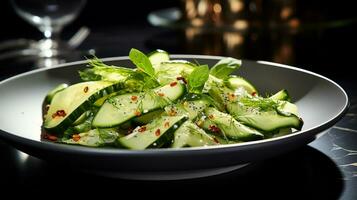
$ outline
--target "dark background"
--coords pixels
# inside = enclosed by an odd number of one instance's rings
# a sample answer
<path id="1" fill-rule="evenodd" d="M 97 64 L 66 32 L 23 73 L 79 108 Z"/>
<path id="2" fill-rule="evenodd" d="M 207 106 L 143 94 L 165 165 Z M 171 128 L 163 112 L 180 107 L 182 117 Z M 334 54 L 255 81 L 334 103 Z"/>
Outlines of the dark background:
<path id="1" fill-rule="evenodd" d="M 149 12 L 164 8 L 181 6 L 181 0 L 129 1 L 106 1 L 90 0 L 77 20 L 65 28 L 62 37 L 69 38 L 79 27 L 84 25 L 90 28 L 92 33 L 80 48 L 96 48 L 98 56 L 102 57 L 126 55 L 131 47 L 136 47 L 148 52 L 160 47 L 173 53 L 182 53 L 227 55 L 246 59 L 274 61 L 299 66 L 329 76 L 336 76 L 340 77 L 351 76 L 355 66 L 355 50 L 357 42 L 357 26 L 354 20 L 357 16 L 353 1 L 290 1 L 296 4 L 296 14 L 300 17 L 302 24 L 316 21 L 328 24 L 330 22 L 347 19 L 353 21 L 347 25 L 333 25 L 321 28 L 317 28 L 313 25 L 303 29 L 298 34 L 288 35 L 275 30 L 263 29 L 259 31 L 258 41 L 245 43 L 241 51 L 230 53 L 220 47 L 222 42 L 216 35 L 203 35 L 202 38 L 190 43 L 184 40 L 182 30 L 166 28 L 155 28 L 148 23 L 147 16 Z M 17 38 L 26 38 L 41 39 L 41 33 L 35 28 L 24 21 L 14 13 L 9 1 L 4 1 L 0 13 L 0 22 L 2 27 L 0 33 L 0 41 Z M 287 40 L 292 47 L 293 51 L 293 58 L 288 60 L 274 59 L 275 50 L 283 45 Z M 269 12 L 274 12 L 275 6 L 284 1 L 262 1 L 263 8 L 268 8 Z"/>

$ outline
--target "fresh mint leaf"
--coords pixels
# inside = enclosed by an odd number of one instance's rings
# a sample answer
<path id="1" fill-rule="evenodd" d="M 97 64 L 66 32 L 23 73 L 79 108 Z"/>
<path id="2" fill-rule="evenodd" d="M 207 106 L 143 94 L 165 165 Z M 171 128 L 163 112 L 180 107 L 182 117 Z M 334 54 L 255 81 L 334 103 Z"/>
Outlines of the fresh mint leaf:
<path id="1" fill-rule="evenodd" d="M 208 79 L 209 75 L 209 69 L 207 65 L 202 65 L 195 68 L 188 77 L 188 89 L 190 93 L 194 93 L 199 94 L 201 93 L 205 83 Z"/>
<path id="2" fill-rule="evenodd" d="M 241 60 L 238 60 L 234 58 L 229 57 L 227 58 L 222 59 L 213 66 L 210 71 L 210 74 L 218 78 L 223 79 L 227 78 L 234 70 L 238 69 L 241 65 Z"/>
<path id="3" fill-rule="evenodd" d="M 138 50 L 134 48 L 133 47 L 130 51 L 129 56 L 130 60 L 141 70 L 145 73 L 147 74 L 151 77 L 155 79 L 155 71 L 149 59 L 145 54 Z"/>

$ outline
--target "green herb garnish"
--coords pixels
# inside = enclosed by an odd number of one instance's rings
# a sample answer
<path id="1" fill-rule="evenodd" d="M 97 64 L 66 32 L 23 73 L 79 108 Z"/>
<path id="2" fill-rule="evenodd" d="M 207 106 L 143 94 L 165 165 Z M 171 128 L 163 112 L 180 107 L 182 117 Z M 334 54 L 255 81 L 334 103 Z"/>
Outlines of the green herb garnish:
<path id="1" fill-rule="evenodd" d="M 278 108 L 279 104 L 275 101 L 271 99 L 267 98 L 257 98 L 243 97 L 239 99 L 240 104 L 241 103 L 245 105 L 244 106 L 257 108 L 262 111 L 275 110 Z"/>
<path id="2" fill-rule="evenodd" d="M 138 50 L 134 48 L 133 47 L 130 51 L 129 56 L 130 60 L 141 70 L 145 73 L 147 74 L 154 79 L 156 79 L 155 72 L 155 71 L 149 59 L 145 54 Z"/>
<path id="3" fill-rule="evenodd" d="M 234 70 L 238 69 L 241 65 L 241 60 L 239 60 L 232 58 L 228 57 L 230 58 L 226 58 L 222 59 L 213 66 L 210 71 L 210 74 L 218 78 L 223 79 L 227 78 Z"/>
<path id="4" fill-rule="evenodd" d="M 202 90 L 205 84 L 208 79 L 209 75 L 209 69 L 207 65 L 202 65 L 195 68 L 188 77 L 188 89 L 190 93 L 194 93 L 198 94 L 202 93 Z"/>

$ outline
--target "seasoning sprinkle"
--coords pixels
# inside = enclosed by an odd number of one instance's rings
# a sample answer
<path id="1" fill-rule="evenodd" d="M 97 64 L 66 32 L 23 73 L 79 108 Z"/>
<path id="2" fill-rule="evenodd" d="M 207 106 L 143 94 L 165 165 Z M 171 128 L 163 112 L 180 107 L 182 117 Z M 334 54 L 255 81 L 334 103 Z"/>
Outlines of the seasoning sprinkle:
<path id="1" fill-rule="evenodd" d="M 160 136 L 160 129 L 157 129 L 155 132 L 156 137 L 157 136 Z"/>
<path id="2" fill-rule="evenodd" d="M 170 85 L 172 87 L 176 86 L 177 84 L 176 80 L 175 82 L 171 82 Z"/>
<path id="3" fill-rule="evenodd" d="M 138 132 L 142 132 L 146 131 L 147 127 L 145 126 L 141 126 L 138 130 Z"/>
<path id="4" fill-rule="evenodd" d="M 87 86 L 86 86 L 83 91 L 85 92 L 83 93 L 87 93 L 89 91 L 89 87 Z"/>

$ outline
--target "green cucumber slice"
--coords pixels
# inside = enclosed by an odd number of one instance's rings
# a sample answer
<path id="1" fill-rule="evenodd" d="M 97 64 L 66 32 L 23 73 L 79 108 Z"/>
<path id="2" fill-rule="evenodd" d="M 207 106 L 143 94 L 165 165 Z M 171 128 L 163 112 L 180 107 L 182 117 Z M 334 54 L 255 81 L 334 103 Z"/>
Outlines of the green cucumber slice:
<path id="1" fill-rule="evenodd" d="M 75 84 L 57 93 L 52 100 L 47 113 L 45 119 L 43 126 L 48 132 L 53 133 L 62 133 L 70 126 L 85 112 L 89 110 L 93 103 L 98 99 L 122 88 L 122 84 L 104 81 L 89 81 L 91 82 L 86 82 Z"/>
<path id="2" fill-rule="evenodd" d="M 146 92 L 136 93 L 132 93 L 115 96 L 110 98 L 105 102 L 96 115 L 93 121 L 93 126 L 103 128 L 113 127 L 121 124 L 135 117 L 159 108 L 162 108 L 167 105 L 181 97 L 185 91 L 185 86 L 177 82 L 173 82 L 174 84 L 171 83 L 162 87 L 151 90 Z"/>
<path id="3" fill-rule="evenodd" d="M 159 148 L 166 145 L 172 142 L 174 132 L 183 122 L 187 120 L 187 116 L 161 116 L 161 117 L 146 125 L 141 127 L 137 127 L 132 133 L 124 137 L 118 139 L 118 144 L 123 147 L 130 149 L 141 150 L 148 148 Z"/>

